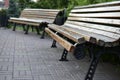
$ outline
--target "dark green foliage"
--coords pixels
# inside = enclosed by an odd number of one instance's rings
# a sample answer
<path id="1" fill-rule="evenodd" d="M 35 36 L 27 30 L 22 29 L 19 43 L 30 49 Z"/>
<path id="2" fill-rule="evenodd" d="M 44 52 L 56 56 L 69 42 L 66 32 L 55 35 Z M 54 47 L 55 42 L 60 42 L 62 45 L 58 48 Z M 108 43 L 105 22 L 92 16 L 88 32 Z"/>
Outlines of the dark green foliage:
<path id="1" fill-rule="evenodd" d="M 6 27 L 8 23 L 8 19 L 9 17 L 7 15 L 7 9 L 1 9 L 0 12 L 0 26 L 5 27 Z"/>
<path id="2" fill-rule="evenodd" d="M 26 6 L 26 1 L 24 0 L 18 0 L 18 3 L 19 7 L 21 10 L 25 8 Z"/>
<path id="3" fill-rule="evenodd" d="M 16 5 L 16 4 L 14 0 L 9 0 L 9 5 L 8 12 L 8 16 L 13 17 L 18 17 L 19 15 L 19 9 Z"/>
<path id="4" fill-rule="evenodd" d="M 67 0 L 39 0 L 37 3 L 33 3 L 33 5 L 29 7 L 36 8 L 46 8 L 48 9 L 53 8 L 51 9 L 61 8 L 68 7 L 66 6 L 67 4 Z"/>
<path id="5" fill-rule="evenodd" d="M 37 8 L 42 8 L 46 9 L 44 8 L 51 9 L 60 9 L 67 8 L 67 10 L 68 12 L 66 13 L 69 13 L 71 9 L 75 6 L 80 6 L 92 4 L 105 2 L 116 1 L 114 0 L 40 0 L 36 3 L 32 2 L 26 7 Z"/>
<path id="6" fill-rule="evenodd" d="M 52 9 L 59 8 L 65 8 L 66 7 L 71 9 L 72 7 L 80 5 L 80 6 L 85 5 L 92 4 L 106 2 L 115 1 L 117 0 L 40 0 L 36 3 L 34 3 L 30 5 L 29 6 L 33 8 L 49 8 L 47 9 L 52 8 Z"/>
<path id="7" fill-rule="evenodd" d="M 0 11 L 0 15 L 7 15 L 7 9 L 3 9 L 1 10 Z"/>
<path id="8" fill-rule="evenodd" d="M 17 0 L 18 5 L 20 10 L 22 10 L 27 7 L 29 7 L 29 5 L 33 5 L 32 4 L 31 0 Z"/>
<path id="9" fill-rule="evenodd" d="M 118 64 L 120 61 L 118 55 L 112 54 L 106 54 L 102 56 L 102 60 L 105 62 L 111 62 L 113 64 Z"/>

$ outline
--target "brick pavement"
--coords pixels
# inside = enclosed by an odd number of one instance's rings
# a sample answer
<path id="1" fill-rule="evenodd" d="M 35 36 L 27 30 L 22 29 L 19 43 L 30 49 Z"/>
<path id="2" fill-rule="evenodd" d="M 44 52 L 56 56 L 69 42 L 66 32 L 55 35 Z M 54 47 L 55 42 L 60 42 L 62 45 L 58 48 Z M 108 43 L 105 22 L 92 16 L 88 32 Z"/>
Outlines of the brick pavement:
<path id="1" fill-rule="evenodd" d="M 58 61 L 62 53 L 63 49 L 59 44 L 57 49 L 51 48 L 50 48 L 52 41 L 53 40 L 48 37 L 45 38 L 47 39 L 40 39 L 40 36 L 33 33 L 27 34 L 29 35 L 24 35 L 23 31 L 19 31 L 13 32 L 12 30 L 8 29 L 5 30 L 0 30 L 0 80 L 84 80 L 85 75 L 87 71 L 89 63 L 89 58 L 86 57 L 85 59 L 79 61 L 77 60 L 70 54 L 68 56 L 69 61 L 67 62 L 62 62 Z M 94 80 L 120 80 L 120 73 L 116 70 L 115 66 L 111 65 L 112 64 L 104 63 L 103 62 L 99 64 L 95 75 Z"/>

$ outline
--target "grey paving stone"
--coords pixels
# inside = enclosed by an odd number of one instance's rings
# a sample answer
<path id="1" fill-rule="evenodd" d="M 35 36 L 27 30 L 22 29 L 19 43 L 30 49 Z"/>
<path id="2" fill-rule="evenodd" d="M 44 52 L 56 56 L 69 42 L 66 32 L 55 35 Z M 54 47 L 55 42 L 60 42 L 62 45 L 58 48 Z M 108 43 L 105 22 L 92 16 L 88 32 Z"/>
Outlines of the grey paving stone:
<path id="1" fill-rule="evenodd" d="M 14 66 L 14 70 L 30 70 L 30 66 L 29 65 L 27 66 L 21 66 L 17 65 L 19 66 Z"/>
<path id="2" fill-rule="evenodd" d="M 36 33 L 29 33 L 28 35 L 24 35 L 23 31 L 18 31 L 20 30 L 15 31 L 15 32 L 10 29 L 5 29 L 7 30 L 0 30 L 0 80 L 84 80 L 86 74 L 88 69 L 89 63 L 90 65 L 89 58 L 87 57 L 85 57 L 85 59 L 78 61 L 80 60 L 77 60 L 73 57 L 72 53 L 68 54 L 68 57 L 69 61 L 67 62 L 61 62 L 57 60 L 59 60 L 61 56 L 63 51 L 63 47 L 61 47 L 58 43 L 56 49 L 50 47 L 52 43 L 52 39 L 48 36 L 44 39 L 40 39 L 40 36 L 35 34 Z M 96 73 L 94 77 L 94 80 L 120 80 L 120 72 L 117 72 L 115 66 L 111 64 L 100 62 L 100 64 L 98 65 Z"/>
<path id="3" fill-rule="evenodd" d="M 0 75 L 0 80 L 13 80 L 12 77 L 12 75 Z"/>
<path id="4" fill-rule="evenodd" d="M 13 78 L 20 78 L 25 79 L 23 78 L 28 79 L 32 79 L 32 76 L 31 71 L 21 70 L 16 70 L 18 71 L 14 71 L 13 76 Z"/>

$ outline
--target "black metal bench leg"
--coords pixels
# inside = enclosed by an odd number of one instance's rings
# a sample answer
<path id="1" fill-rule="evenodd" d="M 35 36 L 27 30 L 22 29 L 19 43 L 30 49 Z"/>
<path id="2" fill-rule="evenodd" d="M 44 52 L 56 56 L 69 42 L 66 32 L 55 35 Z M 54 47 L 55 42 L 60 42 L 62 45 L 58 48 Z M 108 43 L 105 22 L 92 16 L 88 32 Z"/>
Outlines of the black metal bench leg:
<path id="1" fill-rule="evenodd" d="M 64 50 L 60 60 L 58 61 L 68 61 L 67 56 L 68 52 L 65 48 Z"/>
<path id="2" fill-rule="evenodd" d="M 28 31 L 30 26 L 28 25 L 25 27 L 27 28 L 25 32 L 25 34 L 28 34 Z"/>
<path id="3" fill-rule="evenodd" d="M 40 34 L 39 29 L 40 28 L 36 27 L 37 34 L 39 35 Z"/>
<path id="4" fill-rule="evenodd" d="M 7 28 L 10 26 L 8 25 L 12 23 L 7 21 L 6 28 Z"/>
<path id="5" fill-rule="evenodd" d="M 32 32 L 34 32 L 34 28 L 35 27 L 31 26 L 32 30 Z"/>
<path id="6" fill-rule="evenodd" d="M 13 30 L 14 32 L 16 29 L 16 23 L 14 23 Z"/>
<path id="7" fill-rule="evenodd" d="M 90 47 L 88 49 L 89 57 L 90 57 L 89 61 L 91 61 L 94 57 L 93 50 L 94 52 L 95 47 L 91 46 L 87 46 Z"/>
<path id="8" fill-rule="evenodd" d="M 57 48 L 56 43 L 56 41 L 54 39 L 51 47 L 52 48 Z"/>
<path id="9" fill-rule="evenodd" d="M 103 54 L 101 52 L 97 54 L 91 61 L 91 63 L 88 71 L 86 76 L 84 80 L 93 80 L 94 74 L 96 70 L 98 62 L 99 62 L 100 56 Z"/>
<path id="10" fill-rule="evenodd" d="M 22 28 L 23 26 L 23 31 L 26 31 L 25 26 L 23 23 Z"/>
<path id="11" fill-rule="evenodd" d="M 41 39 L 44 39 L 45 34 L 45 30 L 44 28 L 41 36 Z"/>

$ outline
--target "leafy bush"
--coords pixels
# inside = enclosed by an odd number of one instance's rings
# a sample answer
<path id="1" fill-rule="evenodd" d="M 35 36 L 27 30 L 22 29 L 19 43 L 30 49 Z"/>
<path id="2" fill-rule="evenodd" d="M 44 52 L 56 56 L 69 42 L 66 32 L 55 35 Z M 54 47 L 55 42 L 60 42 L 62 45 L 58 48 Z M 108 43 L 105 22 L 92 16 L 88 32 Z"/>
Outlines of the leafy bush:
<path id="1" fill-rule="evenodd" d="M 7 14 L 7 9 L 1 9 L 0 12 L 0 25 L 3 27 L 7 26 L 8 22 L 8 18 L 9 18 Z"/>
<path id="2" fill-rule="evenodd" d="M 0 11 L 0 15 L 7 15 L 7 9 L 1 9 Z"/>
<path id="3" fill-rule="evenodd" d="M 9 17 L 18 17 L 19 15 L 19 10 L 18 6 L 17 6 L 15 1 L 13 0 L 9 0 L 9 7 L 7 12 Z"/>

